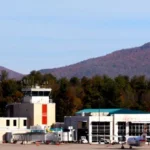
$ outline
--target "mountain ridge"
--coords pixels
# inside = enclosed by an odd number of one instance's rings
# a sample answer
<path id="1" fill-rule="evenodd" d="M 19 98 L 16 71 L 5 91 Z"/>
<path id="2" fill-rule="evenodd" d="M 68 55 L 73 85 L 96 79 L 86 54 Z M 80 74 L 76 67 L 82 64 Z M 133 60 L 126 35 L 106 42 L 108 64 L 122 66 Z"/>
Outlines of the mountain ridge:
<path id="1" fill-rule="evenodd" d="M 41 69 L 40 72 L 43 73 L 50 73 L 59 78 L 64 77 L 70 78 L 74 76 L 81 78 L 84 76 L 91 77 L 95 75 L 107 75 L 111 77 L 114 77 L 121 74 L 123 75 L 127 75 L 131 77 L 135 75 L 145 75 L 149 77 L 150 77 L 150 70 L 147 66 L 147 68 L 143 67 L 143 65 L 150 65 L 148 61 L 149 58 L 150 60 L 150 42 L 148 42 L 141 46 L 132 48 L 123 49 L 115 51 L 104 56 L 97 57 L 84 60 L 75 64 L 70 65 L 62 67 L 50 69 Z M 147 59 L 147 61 L 144 60 Z"/>
<path id="2" fill-rule="evenodd" d="M 8 77 L 10 79 L 20 80 L 24 75 L 20 73 L 17 72 L 2 66 L 0 66 L 0 72 L 2 71 L 5 70 L 6 72 L 8 72 Z M 1 74 L 1 73 L 0 74 Z"/>
<path id="3" fill-rule="evenodd" d="M 114 51 L 106 55 L 93 58 L 89 58 L 89 59 L 78 62 L 74 64 L 69 65 L 56 68 L 48 69 L 42 69 L 37 71 L 39 71 L 43 74 L 48 73 L 50 73 L 58 78 L 66 77 L 69 78 L 76 76 L 76 77 L 81 78 L 84 76 L 88 77 L 92 77 L 96 75 L 107 75 L 111 77 L 115 77 L 119 75 L 126 75 L 130 77 L 134 76 L 135 75 L 144 75 L 149 78 L 150 78 L 150 50 L 150 42 L 146 43 L 141 46 Z M 1 70 L 5 70 L 9 73 L 9 78 L 21 79 L 24 75 L 20 73 L 14 71 L 1 66 L 0 67 L 0 72 Z"/>

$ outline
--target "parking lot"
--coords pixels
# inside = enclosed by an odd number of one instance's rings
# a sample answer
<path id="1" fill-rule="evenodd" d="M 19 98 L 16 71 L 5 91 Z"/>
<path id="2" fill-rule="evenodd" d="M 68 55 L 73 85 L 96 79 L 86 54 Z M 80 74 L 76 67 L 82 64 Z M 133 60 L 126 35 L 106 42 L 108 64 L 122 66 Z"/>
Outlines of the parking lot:
<path id="1" fill-rule="evenodd" d="M 121 146 L 119 145 L 105 145 L 89 144 L 68 144 L 52 145 L 40 145 L 32 144 L 28 145 L 14 144 L 0 144 L 0 150 L 21 150 L 19 149 L 24 150 L 60 150 L 58 149 L 63 150 L 89 150 L 87 149 L 92 150 L 96 150 L 100 149 L 98 150 L 120 149 Z M 133 149 L 143 150 L 144 149 L 150 149 L 150 146 L 146 145 L 143 147 L 133 147 Z M 125 149 L 127 149 L 130 147 L 127 145 L 125 145 Z"/>

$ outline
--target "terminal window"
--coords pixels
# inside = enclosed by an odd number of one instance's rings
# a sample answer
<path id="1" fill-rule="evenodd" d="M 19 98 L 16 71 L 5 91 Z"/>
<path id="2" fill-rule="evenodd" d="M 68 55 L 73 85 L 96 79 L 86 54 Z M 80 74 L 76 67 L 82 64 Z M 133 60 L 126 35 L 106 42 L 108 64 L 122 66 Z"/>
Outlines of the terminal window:
<path id="1" fill-rule="evenodd" d="M 46 91 L 32 91 L 32 96 L 49 96 L 50 92 Z"/>
<path id="2" fill-rule="evenodd" d="M 39 91 L 39 96 L 43 96 L 44 94 L 43 95 L 44 92 L 43 91 Z"/>
<path id="3" fill-rule="evenodd" d="M 142 135 L 144 130 L 144 126 L 145 124 L 143 123 L 129 123 L 129 135 L 132 136 L 138 136 Z M 146 124 L 147 125 L 147 134 L 149 137 L 150 133 L 150 124 Z"/>
<path id="4" fill-rule="evenodd" d="M 6 120 L 6 126 L 10 126 L 10 120 Z"/>
<path id="5" fill-rule="evenodd" d="M 36 91 L 32 91 L 32 96 L 39 96 L 39 93 Z"/>
<path id="6" fill-rule="evenodd" d="M 27 120 L 24 120 L 23 123 L 24 126 L 28 125 L 27 124 Z"/>
<path id="7" fill-rule="evenodd" d="M 118 122 L 118 135 L 122 135 L 121 136 L 126 134 L 126 122 Z"/>
<path id="8" fill-rule="evenodd" d="M 82 128 L 87 128 L 87 122 L 82 122 Z"/>
<path id="9" fill-rule="evenodd" d="M 13 120 L 13 126 L 16 126 L 17 125 L 17 121 L 15 120 Z"/>
<path id="10" fill-rule="evenodd" d="M 49 96 L 50 94 L 50 92 L 46 91 L 44 91 L 44 96 Z"/>
<path id="11" fill-rule="evenodd" d="M 96 142 L 101 141 L 99 140 L 103 138 L 104 139 L 109 139 L 110 137 L 110 122 L 94 122 L 90 123 L 92 124 L 92 142 Z"/>

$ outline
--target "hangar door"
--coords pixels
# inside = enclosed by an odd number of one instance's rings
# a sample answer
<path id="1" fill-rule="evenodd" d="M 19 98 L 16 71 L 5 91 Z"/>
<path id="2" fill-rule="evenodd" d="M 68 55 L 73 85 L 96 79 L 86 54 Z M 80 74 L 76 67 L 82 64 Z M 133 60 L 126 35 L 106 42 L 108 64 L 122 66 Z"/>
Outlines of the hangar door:
<path id="1" fill-rule="evenodd" d="M 110 122 L 91 122 L 92 126 L 92 142 L 98 142 L 102 139 L 110 139 Z"/>
<path id="2" fill-rule="evenodd" d="M 150 136 L 150 123 L 144 124 L 146 123 L 135 123 L 129 122 L 129 136 L 138 136 L 142 135 L 142 134 L 144 130 L 144 127 L 146 124 L 147 128 L 147 136 Z"/>

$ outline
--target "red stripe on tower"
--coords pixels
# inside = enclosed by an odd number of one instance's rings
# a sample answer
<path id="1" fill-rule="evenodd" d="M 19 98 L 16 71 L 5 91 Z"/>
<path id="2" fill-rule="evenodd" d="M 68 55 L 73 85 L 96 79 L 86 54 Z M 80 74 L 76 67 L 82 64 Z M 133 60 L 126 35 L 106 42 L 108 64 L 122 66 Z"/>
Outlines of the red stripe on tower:
<path id="1" fill-rule="evenodd" d="M 47 124 L 47 104 L 42 104 L 42 124 Z"/>

